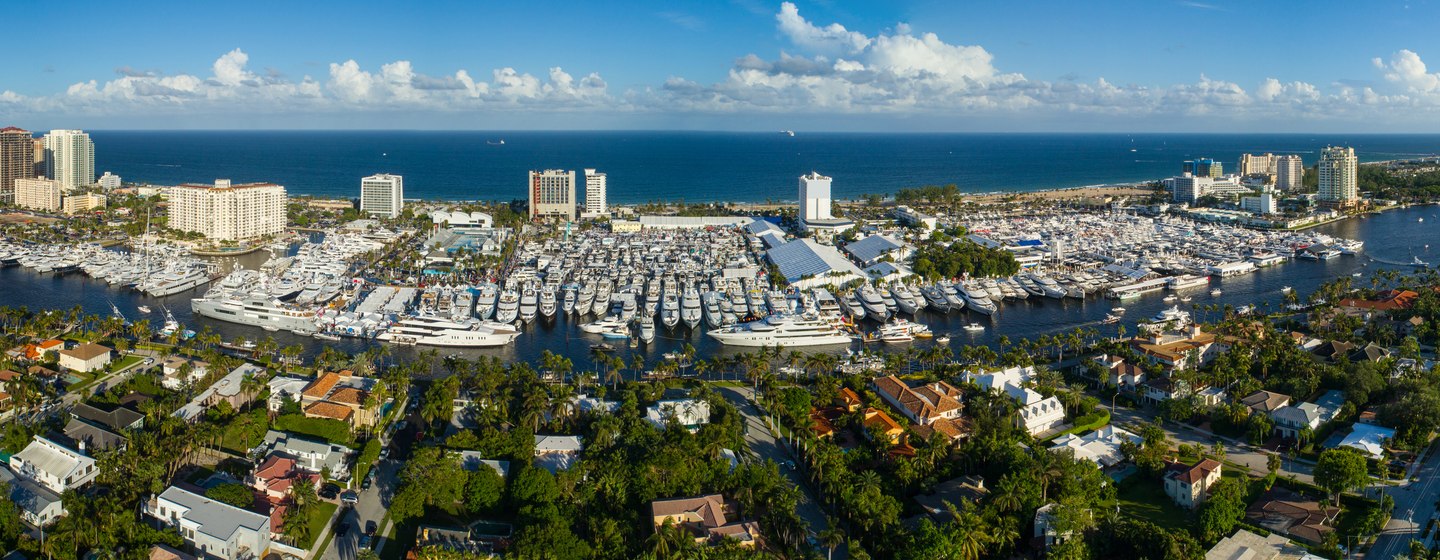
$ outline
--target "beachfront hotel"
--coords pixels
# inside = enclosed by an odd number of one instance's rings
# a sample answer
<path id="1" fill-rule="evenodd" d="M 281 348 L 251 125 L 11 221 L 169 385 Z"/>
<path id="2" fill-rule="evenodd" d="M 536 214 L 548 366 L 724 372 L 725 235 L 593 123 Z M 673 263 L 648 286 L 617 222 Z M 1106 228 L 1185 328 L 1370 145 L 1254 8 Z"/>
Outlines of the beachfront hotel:
<path id="1" fill-rule="evenodd" d="M 169 227 L 176 230 L 200 233 L 212 240 L 234 241 L 282 233 L 287 221 L 287 194 L 284 186 L 267 183 L 232 185 L 228 179 L 218 179 L 214 185 L 184 184 L 169 189 Z"/>
<path id="2" fill-rule="evenodd" d="M 15 127 L 0 128 L 0 204 L 14 203 L 14 181 L 21 179 L 30 179 L 35 177 L 35 160 L 33 135 L 27 130 Z"/>
<path id="3" fill-rule="evenodd" d="M 586 189 L 584 217 L 599 217 L 608 213 L 607 194 L 607 177 L 605 173 L 600 173 L 595 169 L 584 169 Z"/>
<path id="4" fill-rule="evenodd" d="M 94 146 L 88 134 L 80 130 L 53 130 L 44 136 L 44 146 L 46 170 L 46 177 L 58 181 L 67 192 L 74 189 L 93 185 L 95 181 L 94 164 Z"/>
<path id="5" fill-rule="evenodd" d="M 533 170 L 529 172 L 528 190 L 529 202 L 529 215 L 531 219 L 546 217 L 560 217 L 570 220 L 576 219 L 575 172 L 553 169 L 538 172 Z"/>
<path id="6" fill-rule="evenodd" d="M 378 174 L 362 178 L 361 185 L 360 210 L 370 215 L 383 216 L 392 219 L 399 217 L 403 209 L 404 200 L 403 177 L 398 175 L 384 174 Z"/>
<path id="7" fill-rule="evenodd" d="M 1343 207 L 1355 204 L 1358 199 L 1357 170 L 1358 161 L 1352 147 L 1327 146 L 1322 152 L 1318 167 L 1318 199 L 1322 204 Z"/>
<path id="8" fill-rule="evenodd" d="M 1246 153 L 1242 154 L 1237 169 L 1238 173 L 1243 176 L 1258 175 L 1262 175 L 1275 176 L 1278 157 L 1271 153 L 1267 153 L 1260 155 Z"/>

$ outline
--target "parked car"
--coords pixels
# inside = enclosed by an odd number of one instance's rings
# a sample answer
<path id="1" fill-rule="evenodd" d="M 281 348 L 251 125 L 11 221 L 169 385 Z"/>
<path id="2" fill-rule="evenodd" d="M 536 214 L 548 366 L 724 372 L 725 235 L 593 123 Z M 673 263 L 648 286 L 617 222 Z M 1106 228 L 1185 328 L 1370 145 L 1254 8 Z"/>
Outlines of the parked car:
<path id="1" fill-rule="evenodd" d="M 320 497 L 327 500 L 333 500 L 337 498 L 341 490 L 339 486 L 332 483 L 327 483 L 320 489 L 319 494 Z"/>
<path id="2" fill-rule="evenodd" d="M 365 532 L 368 535 L 374 535 L 378 529 L 378 525 L 376 521 L 372 520 L 366 521 Z"/>
<path id="3" fill-rule="evenodd" d="M 358 493 L 352 490 L 347 490 L 340 494 L 340 500 L 343 504 L 352 505 L 358 503 Z"/>
<path id="4" fill-rule="evenodd" d="M 361 488 L 362 490 L 366 490 L 370 489 L 374 481 L 373 476 L 368 476 L 362 481 Z"/>

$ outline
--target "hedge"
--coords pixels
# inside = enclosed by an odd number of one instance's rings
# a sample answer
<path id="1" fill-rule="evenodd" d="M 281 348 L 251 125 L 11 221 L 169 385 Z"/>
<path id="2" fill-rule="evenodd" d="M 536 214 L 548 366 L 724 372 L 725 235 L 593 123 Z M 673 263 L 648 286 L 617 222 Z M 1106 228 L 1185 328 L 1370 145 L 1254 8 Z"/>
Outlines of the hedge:
<path id="1" fill-rule="evenodd" d="M 381 445 L 379 439 L 371 438 L 364 446 L 362 451 L 355 461 L 352 474 L 351 483 L 353 484 L 358 481 L 362 481 L 367 477 L 372 466 L 378 461 L 381 450 Z"/>

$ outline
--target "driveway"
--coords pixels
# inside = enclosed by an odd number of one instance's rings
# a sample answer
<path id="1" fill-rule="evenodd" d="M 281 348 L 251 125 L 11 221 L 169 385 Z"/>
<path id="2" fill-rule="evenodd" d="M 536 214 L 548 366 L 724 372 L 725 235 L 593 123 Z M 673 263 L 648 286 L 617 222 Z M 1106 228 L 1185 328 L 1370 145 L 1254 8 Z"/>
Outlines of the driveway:
<path id="1" fill-rule="evenodd" d="M 800 471 L 788 469 L 782 465 L 786 461 L 800 462 L 787 446 L 777 441 L 766 426 L 761 413 L 755 405 L 750 402 L 751 389 L 747 387 L 720 387 L 721 394 L 734 405 L 745 418 L 745 439 L 753 456 L 759 461 L 769 460 L 781 464 L 780 473 L 802 490 L 797 513 L 806 522 L 812 535 L 828 528 L 828 520 L 813 491 L 803 479 Z M 834 559 L 843 559 L 847 557 L 846 549 L 843 545 L 835 549 Z"/>

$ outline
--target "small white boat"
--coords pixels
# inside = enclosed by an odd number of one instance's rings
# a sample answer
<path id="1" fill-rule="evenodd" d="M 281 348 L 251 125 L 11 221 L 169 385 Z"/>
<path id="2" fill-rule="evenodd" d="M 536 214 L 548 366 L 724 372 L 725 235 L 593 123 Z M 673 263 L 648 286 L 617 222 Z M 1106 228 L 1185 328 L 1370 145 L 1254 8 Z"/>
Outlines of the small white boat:
<path id="1" fill-rule="evenodd" d="M 1173 303 L 1179 300 L 1176 295 L 1168 295 L 1161 300 L 1165 303 Z"/>
<path id="2" fill-rule="evenodd" d="M 1217 297 L 1223 294 L 1221 290 L 1217 288 L 1218 289 L 1212 289 L 1209 294 L 1213 297 Z"/>
<path id="3" fill-rule="evenodd" d="M 142 313 L 147 314 L 152 312 L 151 308 L 145 305 L 141 305 L 136 308 Z"/>
<path id="4" fill-rule="evenodd" d="M 970 322 L 963 327 L 964 330 L 971 333 L 982 332 L 986 329 L 984 326 L 978 323 L 974 322 Z"/>
<path id="5" fill-rule="evenodd" d="M 1287 293 L 1287 294 L 1293 291 L 1293 288 L 1289 286 L 1284 286 L 1280 289 L 1282 293 Z"/>
<path id="6" fill-rule="evenodd" d="M 948 334 L 942 334 L 933 340 L 938 344 L 947 344 L 952 340 Z"/>
<path id="7" fill-rule="evenodd" d="M 1111 312 L 1118 315 L 1122 315 L 1128 310 L 1120 305 L 1116 307 L 1112 308 Z"/>
<path id="8" fill-rule="evenodd" d="M 324 333 L 314 333 L 312 336 L 317 339 L 329 341 L 339 341 L 340 337 L 332 334 Z"/>

